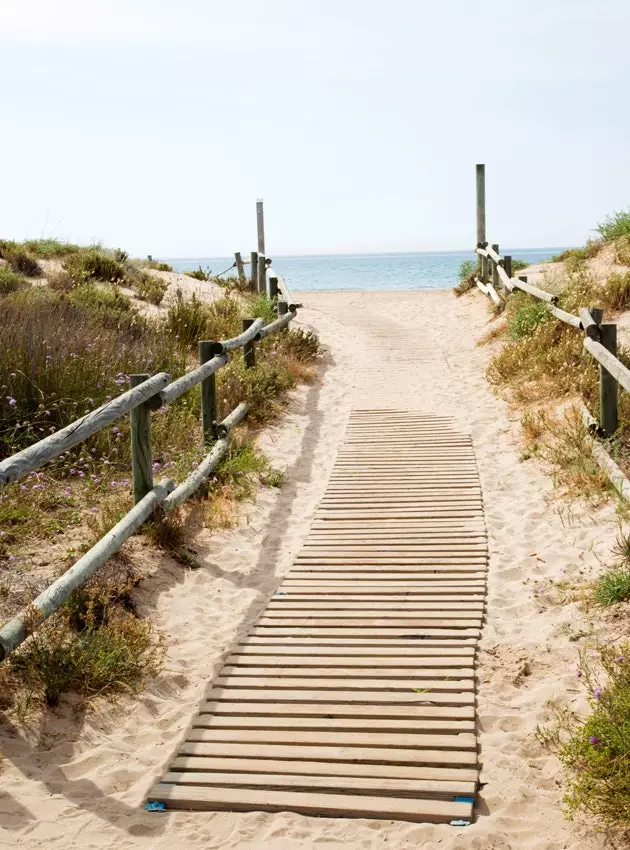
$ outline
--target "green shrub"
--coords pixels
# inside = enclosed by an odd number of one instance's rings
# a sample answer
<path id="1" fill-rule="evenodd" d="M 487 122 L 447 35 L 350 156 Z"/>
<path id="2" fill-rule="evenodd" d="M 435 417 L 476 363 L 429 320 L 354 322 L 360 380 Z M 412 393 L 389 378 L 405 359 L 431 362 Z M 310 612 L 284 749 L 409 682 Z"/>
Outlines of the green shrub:
<path id="1" fill-rule="evenodd" d="M 597 226 L 597 230 L 604 241 L 612 241 L 624 237 L 630 236 L 630 210 L 614 212 L 612 215 L 608 216 Z"/>
<path id="2" fill-rule="evenodd" d="M 266 325 L 278 319 L 275 302 L 270 299 L 267 295 L 261 294 L 253 294 L 246 298 L 244 312 L 247 318 L 251 318 L 256 319 L 261 317 Z"/>
<path id="3" fill-rule="evenodd" d="M 209 281 L 211 277 L 211 273 L 210 270 L 204 271 L 200 265 L 197 270 L 192 270 L 184 271 L 185 275 L 200 281 Z"/>
<path id="4" fill-rule="evenodd" d="M 92 626 L 86 624 L 80 631 L 75 631 L 71 626 L 66 612 L 60 612 L 41 625 L 28 641 L 10 657 L 10 671 L 19 685 L 40 697 L 50 706 L 56 706 L 62 693 L 75 691 L 87 697 L 97 695 L 104 696 L 122 692 L 127 693 L 140 691 L 149 677 L 157 675 L 162 665 L 163 649 L 160 640 L 155 638 L 150 624 L 117 607 L 108 612 L 104 623 Z"/>
<path id="5" fill-rule="evenodd" d="M 526 268 L 531 264 L 527 262 L 520 260 L 516 258 L 512 258 L 512 270 L 513 274 Z"/>
<path id="6" fill-rule="evenodd" d="M 0 242 L 0 257 L 6 261 L 14 272 L 29 277 L 40 277 L 44 274 L 42 268 L 33 255 L 19 244 L 4 241 L 6 242 Z"/>
<path id="7" fill-rule="evenodd" d="M 79 246 L 73 244 L 61 242 L 53 239 L 41 239 L 39 240 L 28 240 L 23 243 L 25 248 L 35 256 L 44 259 L 48 259 L 66 256 L 80 251 Z"/>
<path id="8" fill-rule="evenodd" d="M 550 319 L 551 314 L 546 303 L 540 301 L 530 300 L 529 303 L 523 304 L 508 321 L 508 328 L 510 337 L 515 340 L 530 336 L 536 327 Z"/>
<path id="9" fill-rule="evenodd" d="M 155 305 L 159 305 L 162 301 L 168 288 L 168 283 L 150 274 L 142 273 L 135 285 L 135 289 L 139 299 L 146 301 Z"/>
<path id="10" fill-rule="evenodd" d="M 626 236 L 617 240 L 615 246 L 615 261 L 621 265 L 630 266 L 630 236 Z"/>
<path id="11" fill-rule="evenodd" d="M 586 718 L 570 722 L 570 738 L 561 747 L 559 757 L 566 770 L 566 782 L 565 807 L 570 817 L 580 811 L 600 819 L 606 827 L 630 827 L 630 644 L 626 643 L 618 647 L 609 646 L 600 650 L 596 669 L 586 654 L 582 653 L 579 675 L 589 695 L 590 714 Z"/>
<path id="12" fill-rule="evenodd" d="M 28 282 L 23 276 L 16 273 L 10 267 L 2 265 L 4 266 L 0 266 L 0 295 L 5 295 L 28 287 Z"/>
<path id="13" fill-rule="evenodd" d="M 65 265 L 66 270 L 75 283 L 79 285 L 89 281 L 115 282 L 120 283 L 126 279 L 126 269 L 122 262 L 99 248 L 91 248 L 72 255 L 66 260 Z"/>
<path id="14" fill-rule="evenodd" d="M 613 310 L 625 310 L 630 304 L 630 270 L 624 274 L 617 273 L 613 273 L 608 279 L 601 296 L 603 304 Z"/>
<path id="15" fill-rule="evenodd" d="M 196 349 L 199 340 L 220 340 L 234 337 L 242 332 L 242 308 L 237 300 L 227 296 L 210 303 L 200 300 L 194 293 L 190 299 L 186 299 L 179 288 L 175 294 L 175 302 L 169 306 L 166 321 L 166 327 L 169 333 L 187 347 Z"/>
<path id="16" fill-rule="evenodd" d="M 455 286 L 453 290 L 455 295 L 459 297 L 474 288 L 476 284 L 476 277 L 480 269 L 480 261 L 467 260 L 460 265 L 459 274 L 459 284 Z"/>
<path id="17" fill-rule="evenodd" d="M 163 262 L 156 261 L 152 259 L 148 259 L 141 264 L 145 267 L 153 270 L 165 272 L 174 272 L 173 268 L 170 264 Z"/>

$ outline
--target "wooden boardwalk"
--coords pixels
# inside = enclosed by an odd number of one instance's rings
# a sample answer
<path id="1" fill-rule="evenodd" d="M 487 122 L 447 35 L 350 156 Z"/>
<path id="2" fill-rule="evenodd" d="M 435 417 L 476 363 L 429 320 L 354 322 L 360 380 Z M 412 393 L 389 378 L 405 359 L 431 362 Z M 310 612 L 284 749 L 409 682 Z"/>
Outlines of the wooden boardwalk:
<path id="1" fill-rule="evenodd" d="M 177 809 L 256 811 L 292 810 L 304 814 L 457 823 L 472 821 L 478 775 L 477 742 L 475 732 L 475 651 L 483 619 L 487 568 L 487 545 L 480 485 L 470 437 L 455 430 L 449 420 L 397 410 L 354 411 L 328 486 L 303 549 L 258 622 L 226 662 L 162 782 L 152 789 L 148 799 Z"/>

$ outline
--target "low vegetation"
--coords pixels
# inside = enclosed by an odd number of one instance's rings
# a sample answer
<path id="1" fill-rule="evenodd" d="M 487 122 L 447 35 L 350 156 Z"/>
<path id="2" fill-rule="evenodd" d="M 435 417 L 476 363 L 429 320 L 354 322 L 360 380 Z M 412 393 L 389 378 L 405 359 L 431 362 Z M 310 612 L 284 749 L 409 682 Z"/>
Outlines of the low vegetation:
<path id="1" fill-rule="evenodd" d="M 507 299 L 504 322 L 485 335 L 484 341 L 504 337 L 504 344 L 492 360 L 488 372 L 489 381 L 504 390 L 514 404 L 527 408 L 523 420 L 527 446 L 523 457 L 539 456 L 549 461 L 558 472 L 557 481 L 564 483 L 572 495 L 604 493 L 610 489 L 592 455 L 592 443 L 579 414 L 571 413 L 554 416 L 549 412 L 549 403 L 554 401 L 561 406 L 567 401 L 581 398 L 597 420 L 598 416 L 598 366 L 584 351 L 582 335 L 573 328 L 555 319 L 545 303 L 533 299 L 524 293 L 513 292 Z M 630 213 L 617 213 L 598 227 L 600 239 L 589 241 L 584 248 L 567 251 L 555 259 L 564 263 L 563 277 L 543 287 L 558 293 L 559 307 L 575 315 L 582 306 L 596 306 L 612 312 L 630 309 L 630 270 L 610 272 L 603 282 L 587 262 L 612 240 L 619 250 L 619 240 L 628 240 L 627 231 L 630 226 Z M 630 470 L 630 401 L 627 393 L 619 393 L 619 428 L 613 439 L 607 440 L 607 450 L 626 471 Z M 537 405 L 545 405 L 541 433 L 536 439 L 531 436 L 531 424 L 538 414 Z M 630 366 L 630 355 L 620 344 L 618 354 L 621 361 Z"/>
<path id="2" fill-rule="evenodd" d="M 171 306 L 147 317 L 126 292 L 132 274 L 134 293 L 159 303 L 165 282 L 138 266 L 130 273 L 131 260 L 123 253 L 94 248 L 59 252 L 51 245 L 37 249 L 56 260 L 56 270 L 47 270 L 48 286 L 34 285 L 5 264 L 0 265 L 0 303 L 4 320 L 0 326 L 0 460 L 52 433 L 127 389 L 129 374 L 167 371 L 174 379 L 197 364 L 197 340 L 227 338 L 240 334 L 244 317 L 276 318 L 274 306 L 268 298 L 228 293 L 211 304 L 178 292 Z M 0 612 L 3 620 L 28 603 L 48 567 L 47 583 L 101 537 L 131 506 L 129 421 L 121 420 L 42 469 L 0 491 Z M 75 594 L 70 604 L 44 624 L 1 671 L 6 697 L 16 708 L 30 701 L 54 704 L 61 693 L 72 689 L 86 696 L 135 690 L 160 666 L 160 638 L 133 612 L 129 594 L 136 579 L 127 571 L 128 586 L 94 584 L 87 597 Z M 227 457 L 196 503 L 207 526 L 230 524 L 235 501 L 250 497 L 258 485 L 279 486 L 283 479 L 254 448 L 251 431 L 278 414 L 287 391 L 301 381 L 311 380 L 320 346 L 314 334 L 290 328 L 256 345 L 256 367 L 245 370 L 241 351 L 217 374 L 219 417 L 224 418 L 240 401 L 249 401 L 251 411 Z M 207 452 L 200 430 L 200 396 L 198 388 L 153 413 L 154 474 L 181 481 Z M 143 532 L 151 544 L 168 550 L 184 565 L 195 561 L 184 545 L 182 514 L 155 517 Z M 158 291 L 142 291 L 144 275 L 157 283 Z"/>
<path id="3" fill-rule="evenodd" d="M 453 291 L 458 298 L 475 287 L 475 279 L 478 273 L 479 267 L 479 263 L 471 260 L 467 260 L 460 265 L 459 274 L 459 283 L 455 286 Z"/>

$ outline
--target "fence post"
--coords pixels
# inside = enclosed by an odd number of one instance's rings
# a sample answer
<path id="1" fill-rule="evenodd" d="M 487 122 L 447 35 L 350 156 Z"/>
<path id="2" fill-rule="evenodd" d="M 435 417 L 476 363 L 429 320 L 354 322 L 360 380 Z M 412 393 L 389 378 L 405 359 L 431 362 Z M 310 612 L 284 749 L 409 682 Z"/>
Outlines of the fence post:
<path id="1" fill-rule="evenodd" d="M 476 202 L 477 224 L 477 247 L 485 246 L 486 242 L 486 220 L 485 197 L 485 164 L 476 164 Z M 481 277 L 484 284 L 488 284 L 488 258 L 481 256 Z"/>
<path id="2" fill-rule="evenodd" d="M 258 261 L 257 290 L 259 294 L 265 295 L 267 291 L 266 280 L 266 255 L 258 253 Z"/>
<path id="3" fill-rule="evenodd" d="M 288 312 L 288 303 L 285 301 L 279 301 L 278 304 L 278 312 L 279 316 L 286 315 Z"/>
<path id="4" fill-rule="evenodd" d="M 263 199 L 258 199 L 256 203 L 257 221 L 258 252 L 260 254 L 265 254 L 264 218 L 263 205 Z"/>
<path id="5" fill-rule="evenodd" d="M 600 387 L 600 426 L 604 437 L 610 437 L 616 430 L 618 426 L 618 411 L 617 406 L 618 384 L 615 378 L 600 363 L 599 367 Z M 612 355 L 617 356 L 617 324 L 600 324 L 601 343 Z"/>
<path id="6" fill-rule="evenodd" d="M 147 401 L 132 410 L 130 414 L 131 434 L 131 445 L 133 484 L 133 492 L 134 504 L 138 503 L 153 487 L 152 449 L 151 442 L 151 403 Z M 130 379 L 130 387 L 134 388 L 149 378 L 150 374 L 131 374 Z"/>
<path id="7" fill-rule="evenodd" d="M 512 256 L 507 254 L 504 258 L 504 269 L 508 277 L 508 278 L 512 278 Z"/>
<path id="8" fill-rule="evenodd" d="M 255 367 L 256 363 L 255 346 L 254 342 L 252 341 L 245 344 L 243 348 L 244 362 L 245 368 L 249 369 Z M 254 323 L 255 319 L 243 319 L 242 326 L 244 332 Z"/>
<path id="9" fill-rule="evenodd" d="M 496 261 L 492 261 L 492 283 L 495 291 L 498 291 L 499 285 L 499 278 Z M 499 254 L 499 244 L 493 244 L 492 247 L 495 252 Z"/>
<path id="10" fill-rule="evenodd" d="M 216 374 L 213 374 L 201 381 L 201 400 L 202 428 L 204 440 L 204 444 L 208 445 L 217 438 L 216 422 L 217 418 Z M 198 342 L 199 363 L 201 365 L 213 358 L 216 352 L 216 342 L 204 340 Z"/>
<path id="11" fill-rule="evenodd" d="M 256 291 L 257 287 L 258 273 L 258 252 L 251 252 L 251 271 L 250 284 L 252 291 Z"/>
<path id="12" fill-rule="evenodd" d="M 242 259 L 240 252 L 235 252 L 234 257 L 235 255 L 235 261 L 236 263 L 238 276 L 240 280 L 244 279 L 245 275 L 244 271 L 244 267 Z"/>
<path id="13" fill-rule="evenodd" d="M 269 277 L 269 296 L 271 300 L 277 300 L 279 292 L 278 281 L 278 277 Z"/>

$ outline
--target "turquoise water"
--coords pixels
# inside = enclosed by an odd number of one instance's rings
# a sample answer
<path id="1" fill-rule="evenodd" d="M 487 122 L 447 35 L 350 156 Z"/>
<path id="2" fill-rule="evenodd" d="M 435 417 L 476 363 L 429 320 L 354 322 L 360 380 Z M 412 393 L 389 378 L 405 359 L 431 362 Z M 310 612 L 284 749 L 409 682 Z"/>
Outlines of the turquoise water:
<path id="1" fill-rule="evenodd" d="M 466 260 L 475 260 L 475 255 L 470 252 L 455 252 L 358 254 L 295 256 L 273 256 L 273 267 L 279 276 L 285 279 L 291 291 L 318 290 L 414 290 L 450 288 L 458 282 L 459 266 Z M 233 258 L 223 257 L 205 258 L 165 258 L 178 272 L 200 267 L 211 270 L 213 274 L 221 273 L 231 266 Z M 501 252 L 530 263 L 541 262 L 562 251 L 562 247 L 541 249 L 506 249 Z"/>

